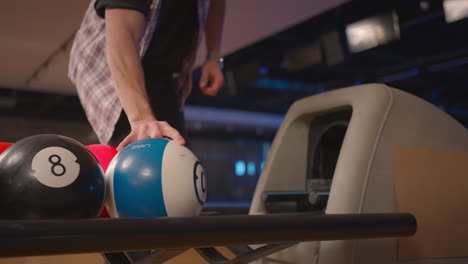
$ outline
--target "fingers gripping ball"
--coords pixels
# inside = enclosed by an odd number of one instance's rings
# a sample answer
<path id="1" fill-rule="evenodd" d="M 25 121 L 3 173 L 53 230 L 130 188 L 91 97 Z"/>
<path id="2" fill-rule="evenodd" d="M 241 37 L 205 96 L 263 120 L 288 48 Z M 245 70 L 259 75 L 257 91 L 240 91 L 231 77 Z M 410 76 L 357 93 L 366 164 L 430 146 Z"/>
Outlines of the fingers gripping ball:
<path id="1" fill-rule="evenodd" d="M 80 143 L 70 138 L 57 135 L 36 135 L 19 141 L 7 149 L 0 157 L 0 218 L 19 219 L 77 218 L 94 217 L 98 215 L 104 203 L 105 193 L 105 186 L 104 173 L 94 156 Z"/>
<path id="2" fill-rule="evenodd" d="M 187 148 L 169 140 L 157 138 L 139 140 L 127 146 L 118 153 L 111 163 L 106 174 L 108 190 L 106 203 L 109 213 L 113 217 L 148 217 L 169 216 L 173 217 L 184 216 L 195 216 L 201 214 L 207 193 L 205 174 L 201 164 L 193 153 Z"/>

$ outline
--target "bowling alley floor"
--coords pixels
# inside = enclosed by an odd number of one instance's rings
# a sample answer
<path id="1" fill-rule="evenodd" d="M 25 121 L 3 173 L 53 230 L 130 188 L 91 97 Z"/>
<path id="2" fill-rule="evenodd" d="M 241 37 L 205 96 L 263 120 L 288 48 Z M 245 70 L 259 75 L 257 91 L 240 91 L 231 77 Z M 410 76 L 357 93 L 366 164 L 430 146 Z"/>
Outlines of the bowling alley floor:
<path id="1" fill-rule="evenodd" d="M 0 258 L 0 264 L 62 264 L 66 263 L 69 264 L 104 264 L 106 263 L 100 254 L 76 254 L 74 255 L 61 255 L 53 256 L 31 257 L 5 258 Z M 164 263 L 167 264 L 184 264 L 188 263 L 199 264 L 209 263 L 203 259 L 195 250 L 191 249 L 182 254 Z M 227 257 L 233 257 L 232 253 L 222 248 L 217 248 Z"/>

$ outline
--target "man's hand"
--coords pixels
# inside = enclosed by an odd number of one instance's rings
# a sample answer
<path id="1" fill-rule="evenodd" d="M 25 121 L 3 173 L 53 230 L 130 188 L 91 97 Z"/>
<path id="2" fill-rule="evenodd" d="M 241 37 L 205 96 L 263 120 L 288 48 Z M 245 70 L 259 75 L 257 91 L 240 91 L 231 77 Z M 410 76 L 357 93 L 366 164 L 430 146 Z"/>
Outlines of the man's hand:
<path id="1" fill-rule="evenodd" d="M 212 55 L 220 54 L 220 47 L 223 28 L 226 0 L 217 0 L 215 1 L 211 1 L 206 24 L 205 25 L 205 31 L 207 54 Z M 202 74 L 200 82 L 200 88 L 202 93 L 206 95 L 213 96 L 217 94 L 224 82 L 224 78 L 217 58 L 208 58 L 211 56 L 207 56 L 207 60 L 202 67 Z"/>
<path id="2" fill-rule="evenodd" d="M 181 145 L 186 144 L 184 139 L 177 130 L 170 126 L 167 122 L 163 121 L 159 121 L 152 119 L 154 120 L 144 120 L 133 122 L 131 122 L 131 131 L 127 137 L 121 142 L 117 148 L 118 152 L 122 149 L 127 145 L 135 141 L 148 138 L 161 138 L 165 137 L 173 139 L 177 143 Z"/>
<path id="3" fill-rule="evenodd" d="M 218 92 L 221 87 L 224 83 L 224 77 L 219 64 L 216 60 L 210 59 L 203 64 L 201 71 L 202 73 L 200 81 L 200 89 L 204 95 L 215 96 Z"/>

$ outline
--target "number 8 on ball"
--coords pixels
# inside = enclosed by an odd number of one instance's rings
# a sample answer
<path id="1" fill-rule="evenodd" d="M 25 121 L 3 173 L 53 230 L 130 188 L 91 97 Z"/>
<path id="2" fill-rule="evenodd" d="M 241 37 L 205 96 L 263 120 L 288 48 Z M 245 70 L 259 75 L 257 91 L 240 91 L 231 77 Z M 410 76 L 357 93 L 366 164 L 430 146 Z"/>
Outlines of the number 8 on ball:
<path id="1" fill-rule="evenodd" d="M 33 176 L 41 183 L 46 186 L 53 188 L 61 188 L 70 185 L 78 178 L 80 171 L 80 166 L 77 162 L 77 157 L 70 151 L 64 148 L 58 147 L 48 147 L 40 151 L 33 157 L 32 164 Z"/>

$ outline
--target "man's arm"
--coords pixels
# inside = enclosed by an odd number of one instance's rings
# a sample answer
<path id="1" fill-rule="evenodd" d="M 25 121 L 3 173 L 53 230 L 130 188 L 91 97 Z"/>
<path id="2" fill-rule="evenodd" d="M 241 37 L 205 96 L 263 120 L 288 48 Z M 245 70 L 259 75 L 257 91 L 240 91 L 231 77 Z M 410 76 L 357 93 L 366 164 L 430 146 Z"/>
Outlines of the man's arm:
<path id="1" fill-rule="evenodd" d="M 158 121 L 151 109 L 145 87 L 144 75 L 139 55 L 139 45 L 144 33 L 145 27 L 145 18 L 144 14 L 138 11 L 126 9 L 106 9 L 105 17 L 106 21 L 106 54 L 108 63 L 117 93 L 123 107 L 128 117 L 132 130 L 127 138 L 122 141 L 118 148 L 119 150 L 126 145 L 134 141 L 145 138 L 152 137 L 157 138 L 165 136 L 171 137 L 180 144 L 185 144 L 184 140 L 177 131 L 166 123 Z"/>
<path id="2" fill-rule="evenodd" d="M 223 29 L 225 12 L 225 7 L 226 5 L 225 0 L 212 0 L 207 19 L 206 29 L 206 40 L 207 50 L 208 54 L 214 54 L 219 55 Z"/>
<path id="3" fill-rule="evenodd" d="M 143 14 L 137 11 L 124 9 L 106 9 L 106 55 L 118 95 L 130 121 L 131 122 L 142 120 L 153 120 L 155 119 L 151 110 L 145 88 L 143 71 L 139 56 L 139 44 L 143 35 L 145 27 L 145 18 Z"/>
<path id="4" fill-rule="evenodd" d="M 225 12 L 226 0 L 212 0 L 207 19 L 207 23 L 205 29 L 205 34 L 208 57 L 202 68 L 202 74 L 200 82 L 200 88 L 204 94 L 213 96 L 216 95 L 220 88 L 223 84 L 224 80 L 219 63 L 220 47 L 221 43 Z"/>

